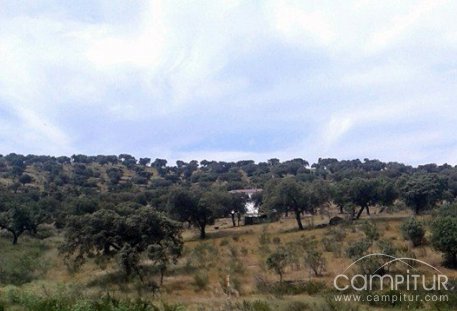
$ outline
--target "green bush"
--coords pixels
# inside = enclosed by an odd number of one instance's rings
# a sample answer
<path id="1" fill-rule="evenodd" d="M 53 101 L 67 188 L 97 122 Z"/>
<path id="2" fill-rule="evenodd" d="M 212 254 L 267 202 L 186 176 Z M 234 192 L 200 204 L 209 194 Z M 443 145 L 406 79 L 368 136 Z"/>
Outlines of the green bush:
<path id="1" fill-rule="evenodd" d="M 140 299 L 134 300 L 121 300 L 108 296 L 96 299 L 92 299 L 80 295 L 76 295 L 67 289 L 63 289 L 61 292 L 53 293 L 42 296 L 33 293 L 22 291 L 15 293 L 14 301 L 9 301 L 7 307 L 15 306 L 22 307 L 26 310 L 41 311 L 160 311 L 162 310 L 158 307 L 145 300 Z M 164 304 L 163 310 L 184 310 L 182 309 L 167 309 Z"/>
<path id="2" fill-rule="evenodd" d="M 378 240 L 380 236 L 379 232 L 376 226 L 373 222 L 366 221 L 362 224 L 361 229 L 364 234 L 365 234 L 366 238 L 367 239 L 371 241 Z"/>
<path id="3" fill-rule="evenodd" d="M 444 253 L 444 264 L 449 267 L 457 267 L 457 217 L 449 216 L 444 217 L 439 217 L 433 222 L 431 227 L 432 231 L 432 235 L 431 240 L 432 244 L 435 249 Z"/>
<path id="4" fill-rule="evenodd" d="M 363 239 L 353 243 L 346 249 L 346 253 L 348 257 L 354 260 L 358 259 L 363 256 L 367 254 L 369 248 L 372 244 L 371 240 Z"/>
<path id="5" fill-rule="evenodd" d="M 410 218 L 401 225 L 401 230 L 404 238 L 412 242 L 415 247 L 423 244 L 423 242 L 425 234 L 425 229 L 423 224 L 415 218 Z"/>
<path id="6" fill-rule="evenodd" d="M 42 242 L 34 240 L 33 242 L 24 241 L 21 245 L 17 245 L 13 246 L 9 244 L 1 245 L 2 251 L 2 255 L 0 258 L 0 283 L 5 284 L 21 285 L 22 284 L 27 283 L 37 278 L 47 271 L 49 264 L 49 262 L 41 260 L 41 256 L 45 252 L 46 248 Z"/>
<path id="7" fill-rule="evenodd" d="M 346 236 L 346 232 L 343 226 L 333 226 L 327 231 L 327 235 L 329 238 L 339 242 L 345 241 L 344 240 Z"/>

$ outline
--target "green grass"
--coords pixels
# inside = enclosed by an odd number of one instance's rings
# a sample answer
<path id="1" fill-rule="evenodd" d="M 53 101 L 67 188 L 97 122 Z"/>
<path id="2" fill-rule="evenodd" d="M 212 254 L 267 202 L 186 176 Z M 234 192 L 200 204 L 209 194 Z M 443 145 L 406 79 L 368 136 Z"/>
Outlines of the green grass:
<path id="1" fill-rule="evenodd" d="M 6 285 L 7 284 L 19 285 L 27 283 L 39 278 L 46 272 L 50 265 L 49 261 L 42 258 L 45 253 L 48 249 L 48 246 L 42 241 L 22 236 L 17 245 L 12 245 L 10 241 L 4 238 L 0 239 L 0 247 L 1 251 L 0 260 L 0 284 Z"/>

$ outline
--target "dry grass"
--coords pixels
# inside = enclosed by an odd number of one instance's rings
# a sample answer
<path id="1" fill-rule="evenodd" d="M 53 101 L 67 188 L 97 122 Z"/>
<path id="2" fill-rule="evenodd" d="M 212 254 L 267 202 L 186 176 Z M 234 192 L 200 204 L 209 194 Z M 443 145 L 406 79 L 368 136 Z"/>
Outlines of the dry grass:
<path id="1" fill-rule="evenodd" d="M 45 240 L 50 247 L 40 259 L 48 262 L 52 266 L 43 277 L 24 286 L 36 290 L 61 284 L 75 284 L 82 287 L 89 295 L 100 295 L 107 292 L 124 297 L 135 297 L 141 294 L 144 298 L 157 299 L 167 302 L 182 303 L 196 310 L 199 305 L 223 305 L 226 301 L 225 284 L 229 274 L 231 285 L 241 294 L 241 298 L 231 298 L 236 300 L 243 299 L 272 299 L 258 292 L 256 286 L 256 276 L 272 282 L 278 280 L 278 276 L 265 269 L 265 253 L 259 250 L 259 237 L 263 234 L 268 234 L 271 241 L 268 246 L 272 251 L 277 245 L 272 240 L 280 241 L 282 245 L 295 241 L 314 239 L 320 241 L 329 235 L 329 228 L 317 228 L 297 231 L 295 218 L 291 217 L 275 223 L 249 226 L 232 227 L 230 219 L 222 219 L 208 229 L 208 238 L 204 241 L 198 240 L 198 232 L 191 230 L 184 231 L 185 253 L 177 265 L 173 267 L 165 278 L 163 287 L 159 298 L 146 290 L 138 291 L 138 282 L 118 284 L 112 276 L 115 272 L 115 263 L 108 265 L 104 271 L 90 260 L 78 273 L 70 274 L 55 249 L 62 238 L 58 235 Z M 403 220 L 410 216 L 406 211 L 401 213 L 372 215 L 369 219 L 375 223 L 380 233 L 380 239 L 391 241 L 396 247 L 414 252 L 417 258 L 432 264 L 452 278 L 457 278 L 457 271 L 441 267 L 441 255 L 427 245 L 415 249 L 401 237 L 400 226 Z M 341 244 L 343 255 L 336 258 L 333 252 L 323 252 L 327 262 L 325 274 L 320 278 L 313 277 L 308 268 L 301 264 L 299 269 L 288 268 L 284 276 L 284 280 L 317 280 L 325 282 L 329 288 L 332 287 L 334 275 L 341 273 L 352 261 L 343 254 L 347 246 L 363 237 L 359 224 L 368 216 L 350 225 L 342 227 L 346 234 Z M 194 276 L 199 271 L 208 273 L 208 286 L 204 289 L 199 289 L 194 283 Z M 197 248 L 209 249 L 208 254 L 201 258 L 193 258 L 193 250 Z M 328 222 L 329 216 L 314 216 L 314 225 Z M 302 299 L 308 301 L 318 301 L 322 298 L 299 295 L 289 299 Z M 318 246 L 323 250 L 322 243 Z M 159 276 L 153 276 L 156 280 Z M 105 281 L 110 279 L 114 282 Z"/>

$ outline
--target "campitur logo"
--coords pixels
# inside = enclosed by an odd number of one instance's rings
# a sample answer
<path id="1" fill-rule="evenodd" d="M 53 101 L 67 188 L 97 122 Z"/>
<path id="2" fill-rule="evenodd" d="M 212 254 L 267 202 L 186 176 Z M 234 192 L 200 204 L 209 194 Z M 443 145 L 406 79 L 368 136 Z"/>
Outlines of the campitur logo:
<path id="1" fill-rule="evenodd" d="M 435 294 L 448 291 L 448 277 L 437 268 L 424 261 L 415 258 L 405 257 L 397 257 L 381 253 L 375 253 L 363 256 L 353 262 L 341 273 L 335 276 L 333 283 L 335 289 L 343 293 L 351 292 L 356 294 L 344 295 L 335 295 L 335 301 L 375 301 L 388 302 L 392 303 L 404 301 L 448 301 L 447 294 Z M 383 291 L 390 291 L 388 295 L 378 294 Z M 365 291 L 364 295 L 360 295 L 361 291 Z M 419 266 L 426 269 L 419 270 Z M 396 269 L 391 270 L 392 266 Z"/>

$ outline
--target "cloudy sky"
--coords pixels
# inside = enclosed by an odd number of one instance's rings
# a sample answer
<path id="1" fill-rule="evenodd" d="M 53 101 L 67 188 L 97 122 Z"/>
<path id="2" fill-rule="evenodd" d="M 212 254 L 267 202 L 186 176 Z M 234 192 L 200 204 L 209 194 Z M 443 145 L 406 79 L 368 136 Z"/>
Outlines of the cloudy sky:
<path id="1" fill-rule="evenodd" d="M 453 1 L 360 0 L 348 1 L 154 1 L 82 0 L 74 1 L 0 0 L 0 153 L 70 155 L 74 153 L 97 154 L 131 153 L 136 156 L 163 157 L 168 159 L 265 160 L 274 157 L 284 160 L 300 156 L 312 162 L 319 157 L 336 157 L 341 159 L 370 158 L 414 164 L 434 162 L 457 164 L 457 3 Z"/>

